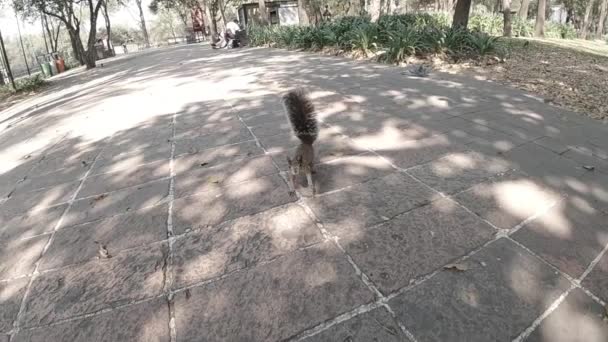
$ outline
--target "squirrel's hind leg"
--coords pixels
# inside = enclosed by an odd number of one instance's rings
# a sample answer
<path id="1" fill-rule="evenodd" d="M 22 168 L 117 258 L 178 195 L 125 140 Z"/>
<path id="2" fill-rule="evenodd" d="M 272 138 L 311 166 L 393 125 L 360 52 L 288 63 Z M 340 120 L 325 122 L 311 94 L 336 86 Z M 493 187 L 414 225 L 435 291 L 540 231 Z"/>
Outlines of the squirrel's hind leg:
<path id="1" fill-rule="evenodd" d="M 313 197 L 314 196 L 316 195 L 316 191 L 314 183 L 312 177 L 312 170 L 311 170 L 306 174 L 308 185 L 310 188 L 312 192 Z"/>

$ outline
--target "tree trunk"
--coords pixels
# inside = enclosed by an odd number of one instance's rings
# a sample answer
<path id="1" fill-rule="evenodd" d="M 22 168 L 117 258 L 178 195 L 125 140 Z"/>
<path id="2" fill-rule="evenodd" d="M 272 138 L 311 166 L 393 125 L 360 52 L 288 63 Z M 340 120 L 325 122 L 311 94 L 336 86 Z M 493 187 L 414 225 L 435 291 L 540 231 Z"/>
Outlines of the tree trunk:
<path id="1" fill-rule="evenodd" d="M 259 0 L 258 3 L 258 9 L 260 20 L 262 25 L 268 25 L 269 23 L 268 13 L 266 9 L 265 0 Z"/>
<path id="2" fill-rule="evenodd" d="M 512 36 L 512 32 L 511 11 L 511 0 L 503 0 L 503 13 L 504 19 L 503 36 L 506 37 L 510 37 Z"/>
<path id="3" fill-rule="evenodd" d="M 298 8 L 299 24 L 302 25 L 309 25 L 310 21 L 307 12 L 308 2 L 305 0 L 298 0 Z"/>
<path id="4" fill-rule="evenodd" d="M 102 14 L 104 18 L 105 22 L 107 38 L 106 39 L 106 44 L 110 53 L 110 56 L 114 56 L 114 50 L 111 41 L 111 25 L 109 16 L 107 8 L 107 1 L 109 0 L 101 0 L 103 1 L 102 8 Z"/>
<path id="5" fill-rule="evenodd" d="M 149 37 L 146 24 L 143 10 L 142 3 L 143 0 L 137 0 L 135 1 L 139 11 L 140 22 L 140 26 L 142 31 L 143 36 L 146 47 L 150 47 L 150 44 Z"/>
<path id="6" fill-rule="evenodd" d="M 538 10 L 535 25 L 535 37 L 543 38 L 545 33 L 544 27 L 545 25 L 546 2 L 546 1 L 547 0 L 539 0 L 538 3 Z"/>
<path id="7" fill-rule="evenodd" d="M 85 64 L 87 69 L 91 69 L 96 67 L 97 53 L 95 46 L 96 40 L 96 23 L 97 17 L 91 12 L 90 23 L 90 29 L 87 44 L 87 51 L 85 55 Z"/>
<path id="8" fill-rule="evenodd" d="M 381 14 L 382 4 L 381 5 L 381 0 L 371 0 L 369 7 L 368 13 L 371 15 L 371 21 L 376 22 L 379 18 Z"/>
<path id="9" fill-rule="evenodd" d="M 98 15 L 102 4 L 105 0 L 98 0 L 97 4 L 93 5 L 93 0 L 88 0 L 89 10 L 90 27 L 88 39 L 87 44 L 87 52 L 85 58 L 86 69 L 91 69 L 96 67 L 97 52 L 95 48 L 97 27 L 96 28 Z"/>
<path id="10" fill-rule="evenodd" d="M 518 12 L 518 16 L 525 20 L 529 19 L 528 18 L 529 5 L 530 1 L 530 0 L 522 0 L 521 5 L 521 6 Z"/>
<path id="11" fill-rule="evenodd" d="M 16 88 L 14 80 L 12 73 L 4 44 L 4 43 L 1 32 L 0 33 L 0 49 L 2 53 L 2 59 L 4 60 L 5 66 L 10 83 L 13 90 L 16 90 Z"/>
<path id="12" fill-rule="evenodd" d="M 595 0 L 588 0 L 587 6 L 586 7 L 583 25 L 580 35 L 582 39 L 586 39 L 587 37 L 588 32 L 591 19 L 591 15 L 593 10 L 593 6 L 595 2 Z"/>
<path id="13" fill-rule="evenodd" d="M 462 28 L 466 29 L 468 27 L 469 13 L 470 15 L 471 0 L 457 0 L 456 6 L 453 18 L 452 28 L 456 29 L 458 28 Z"/>
<path id="14" fill-rule="evenodd" d="M 216 0 L 218 1 L 218 5 L 221 17 L 222 17 L 223 25 L 224 29 L 226 29 L 227 25 L 227 21 L 226 21 L 224 5 L 223 0 Z"/>
<path id="15" fill-rule="evenodd" d="M 597 29 L 596 34 L 597 39 L 601 39 L 603 34 L 605 22 L 606 20 L 608 5 L 608 0 L 603 0 L 600 10 L 600 15 Z"/>
<path id="16" fill-rule="evenodd" d="M 203 9 L 206 21 L 209 26 L 211 37 L 212 35 L 212 41 L 217 35 L 217 30 L 214 18 L 212 18 L 210 7 L 208 0 L 204 0 L 202 3 L 203 7 Z"/>
<path id="17" fill-rule="evenodd" d="M 74 54 L 80 65 L 85 65 L 84 53 L 85 55 L 84 47 L 80 38 L 80 30 L 66 25 L 66 26 Z"/>

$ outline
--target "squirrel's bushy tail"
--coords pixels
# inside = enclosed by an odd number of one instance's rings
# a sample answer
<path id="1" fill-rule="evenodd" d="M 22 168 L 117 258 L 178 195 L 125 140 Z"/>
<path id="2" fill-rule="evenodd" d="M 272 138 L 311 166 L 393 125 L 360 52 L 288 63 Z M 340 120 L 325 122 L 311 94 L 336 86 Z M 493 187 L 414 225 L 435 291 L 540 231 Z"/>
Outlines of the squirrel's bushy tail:
<path id="1" fill-rule="evenodd" d="M 297 138 L 304 144 L 312 144 L 316 139 L 318 135 L 318 130 L 315 110 L 313 104 L 303 89 L 296 89 L 288 92 L 282 97 L 285 110 Z"/>

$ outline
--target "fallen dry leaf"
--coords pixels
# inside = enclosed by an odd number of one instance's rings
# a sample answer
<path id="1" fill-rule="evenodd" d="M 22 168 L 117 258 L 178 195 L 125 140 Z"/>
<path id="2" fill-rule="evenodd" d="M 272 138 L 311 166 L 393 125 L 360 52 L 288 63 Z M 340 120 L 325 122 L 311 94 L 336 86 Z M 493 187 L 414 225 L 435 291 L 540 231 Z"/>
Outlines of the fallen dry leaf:
<path id="1" fill-rule="evenodd" d="M 106 259 L 111 258 L 111 256 L 105 245 L 95 241 L 96 244 L 98 244 L 98 253 L 100 258 Z"/>
<path id="2" fill-rule="evenodd" d="M 102 200 L 108 196 L 107 194 L 101 194 L 99 195 L 95 197 L 94 197 L 93 201 L 96 202 Z"/>
<path id="3" fill-rule="evenodd" d="M 444 266 L 444 269 L 453 270 L 462 272 L 463 271 L 467 271 L 469 268 L 469 266 L 465 264 L 461 263 L 457 263 L 453 264 L 448 264 Z"/>
<path id="4" fill-rule="evenodd" d="M 206 162 L 204 162 L 199 165 L 202 167 L 206 166 L 209 164 Z"/>
<path id="5" fill-rule="evenodd" d="M 595 169 L 595 167 L 591 165 L 584 165 L 583 168 L 589 171 L 594 171 Z"/>

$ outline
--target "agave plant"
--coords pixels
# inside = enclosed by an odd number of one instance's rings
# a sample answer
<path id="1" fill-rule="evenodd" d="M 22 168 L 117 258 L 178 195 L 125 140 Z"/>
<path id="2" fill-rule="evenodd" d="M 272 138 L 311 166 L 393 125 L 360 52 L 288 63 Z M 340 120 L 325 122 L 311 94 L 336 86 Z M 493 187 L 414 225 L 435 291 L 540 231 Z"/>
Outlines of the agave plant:
<path id="1" fill-rule="evenodd" d="M 480 56 L 484 56 L 493 52 L 496 51 L 498 39 L 500 38 L 495 36 L 491 36 L 483 32 L 472 32 L 469 36 L 469 42 L 474 52 L 475 52 Z"/>
<path id="2" fill-rule="evenodd" d="M 407 57 L 415 54 L 420 51 L 423 45 L 423 41 L 421 40 L 421 36 L 416 30 L 408 28 L 402 26 L 401 29 L 389 32 L 389 41 L 388 43 L 385 57 L 388 62 L 395 63 L 401 62 Z"/>
<path id="3" fill-rule="evenodd" d="M 353 30 L 348 33 L 348 37 L 349 44 L 352 50 L 359 53 L 364 57 L 367 57 L 377 49 L 378 45 L 378 29 L 376 25 L 372 23 L 368 24 L 360 25 Z"/>

